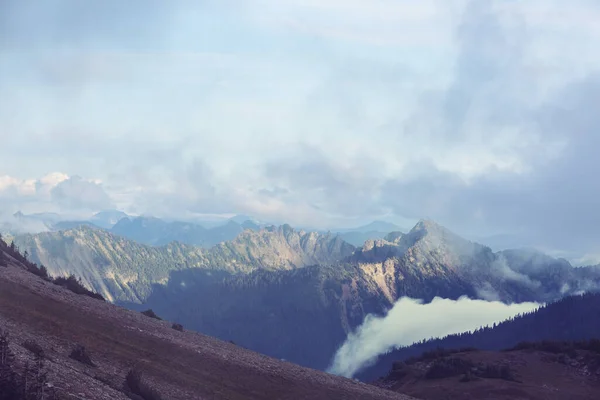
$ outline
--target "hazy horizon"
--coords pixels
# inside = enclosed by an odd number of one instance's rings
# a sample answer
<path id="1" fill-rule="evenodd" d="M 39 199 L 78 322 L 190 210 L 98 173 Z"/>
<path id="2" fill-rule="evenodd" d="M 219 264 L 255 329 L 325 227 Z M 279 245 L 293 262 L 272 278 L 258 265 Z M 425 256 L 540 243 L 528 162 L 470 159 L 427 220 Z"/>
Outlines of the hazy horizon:
<path id="1" fill-rule="evenodd" d="M 132 213 L 179 219 L 195 214 L 247 214 L 262 220 L 323 229 L 359 226 L 374 220 L 390 221 L 405 227 L 426 217 L 470 238 L 509 235 L 553 252 L 598 258 L 600 216 L 595 202 L 600 190 L 595 174 L 599 169 L 600 117 L 593 105 L 600 103 L 600 54 L 593 49 L 599 38 L 600 5 L 588 0 L 507 2 L 488 0 L 377 1 L 368 3 L 336 0 L 157 2 L 111 0 L 82 6 L 77 1 L 51 0 L 36 5 L 15 1 L 0 2 L 0 75 L 9 78 L 0 80 L 0 206 L 5 213 L 57 212 L 84 215 L 103 209 L 117 208 Z"/>

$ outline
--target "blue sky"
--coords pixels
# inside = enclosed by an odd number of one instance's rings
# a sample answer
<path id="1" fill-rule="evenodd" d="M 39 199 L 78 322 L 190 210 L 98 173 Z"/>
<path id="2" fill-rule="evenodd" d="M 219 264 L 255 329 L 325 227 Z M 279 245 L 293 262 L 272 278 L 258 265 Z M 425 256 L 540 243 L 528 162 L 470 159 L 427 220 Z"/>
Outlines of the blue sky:
<path id="1" fill-rule="evenodd" d="M 600 38 L 600 7 L 596 1 L 386 0 L 126 1 L 91 2 L 50 0 L 35 2 L 0 0 L 0 160 L 0 200 L 4 210 L 83 212 L 116 207 L 132 212 L 181 217 L 196 213 L 247 213 L 265 219 L 322 227 L 353 225 L 377 218 L 408 222 L 427 216 L 459 231 L 475 235 L 515 232 L 552 249 L 577 248 L 583 252 L 596 253 L 600 215 L 593 200 L 600 192 L 595 173 L 600 166 L 594 150 L 600 142 L 595 101 L 600 99 L 600 54 L 594 49 Z"/>

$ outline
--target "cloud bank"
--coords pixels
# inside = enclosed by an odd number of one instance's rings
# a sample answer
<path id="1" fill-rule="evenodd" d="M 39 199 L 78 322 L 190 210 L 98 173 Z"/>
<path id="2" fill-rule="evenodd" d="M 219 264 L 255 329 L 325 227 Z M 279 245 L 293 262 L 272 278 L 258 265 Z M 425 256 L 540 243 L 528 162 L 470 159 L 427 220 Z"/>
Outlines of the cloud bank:
<path id="1" fill-rule="evenodd" d="M 95 180 L 90 180 L 77 176 L 71 176 L 61 173 L 55 172 L 38 179 L 20 179 L 8 176 L 0 176 L 0 220 L 11 218 L 13 213 L 20 211 L 27 213 L 62 213 L 64 217 L 82 215 L 86 216 L 90 212 L 112 208 L 114 204 L 109 194 L 105 190 L 101 181 Z"/>
<path id="2" fill-rule="evenodd" d="M 348 335 L 347 339 L 336 353 L 328 371 L 334 374 L 351 377 L 363 368 L 375 361 L 378 355 L 383 354 L 394 348 L 409 345 L 424 338 L 435 337 L 441 337 L 451 334 L 470 331 L 480 327 L 500 322 L 517 314 L 534 310 L 541 305 L 534 303 L 506 304 L 496 301 L 473 300 L 463 296 L 457 300 L 444 299 L 437 297 L 433 299 L 431 303 L 425 304 L 420 300 L 403 297 L 397 301 L 392 309 L 383 317 L 368 315 L 361 326 L 354 332 Z"/>

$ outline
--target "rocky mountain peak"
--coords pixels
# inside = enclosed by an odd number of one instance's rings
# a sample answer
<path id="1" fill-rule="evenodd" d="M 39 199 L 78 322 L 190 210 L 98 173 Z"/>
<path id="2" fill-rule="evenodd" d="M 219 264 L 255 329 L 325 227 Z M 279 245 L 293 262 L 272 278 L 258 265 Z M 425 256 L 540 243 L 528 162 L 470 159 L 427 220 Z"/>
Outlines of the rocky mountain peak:
<path id="1" fill-rule="evenodd" d="M 408 234 L 413 234 L 418 232 L 423 234 L 436 235 L 441 235 L 445 233 L 450 233 L 450 231 L 441 225 L 434 221 L 429 219 L 421 219 L 411 230 Z"/>
<path id="2" fill-rule="evenodd" d="M 422 219 L 405 235 L 400 239 L 400 245 L 406 248 L 414 246 L 420 243 L 428 248 L 439 248 L 441 247 L 458 251 L 466 250 L 470 250 L 475 244 L 461 237 L 439 224 L 429 219 Z"/>

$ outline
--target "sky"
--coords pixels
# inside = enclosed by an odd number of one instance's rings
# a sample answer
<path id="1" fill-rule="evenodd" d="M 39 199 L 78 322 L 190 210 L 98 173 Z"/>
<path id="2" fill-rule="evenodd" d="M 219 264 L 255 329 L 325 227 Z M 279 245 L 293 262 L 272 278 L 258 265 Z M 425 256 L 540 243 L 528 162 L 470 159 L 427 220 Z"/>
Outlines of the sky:
<path id="1" fill-rule="evenodd" d="M 114 208 L 134 213 L 179 218 L 200 214 L 244 213 L 265 220 L 319 228 L 354 226 L 377 218 L 405 224 L 427 217 L 470 237 L 508 233 L 553 251 L 576 251 L 582 255 L 600 254 L 600 213 L 597 208 L 600 135 L 600 55 L 596 45 L 600 40 L 600 3 L 594 0 L 370 0 L 334 0 L 106 1 L 56 0 L 34 1 L 0 0 L 0 207 L 4 211 L 85 213 Z"/>

